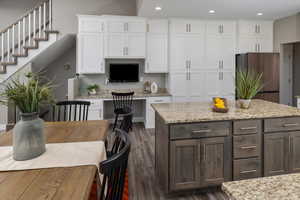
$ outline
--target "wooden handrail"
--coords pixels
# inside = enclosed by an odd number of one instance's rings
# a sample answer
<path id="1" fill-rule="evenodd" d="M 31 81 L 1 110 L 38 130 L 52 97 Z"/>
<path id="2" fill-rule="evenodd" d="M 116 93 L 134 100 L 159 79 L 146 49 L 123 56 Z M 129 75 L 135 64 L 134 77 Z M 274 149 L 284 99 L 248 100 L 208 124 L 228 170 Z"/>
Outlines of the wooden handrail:
<path id="1" fill-rule="evenodd" d="M 0 34 L 4 33 L 9 29 L 13 27 L 13 26 L 18 24 L 19 21 L 23 20 L 23 18 L 25 18 L 36 9 L 41 6 L 45 3 L 47 3 L 51 1 L 52 0 L 45 0 L 39 3 L 34 7 L 28 11 L 21 17 L 20 17 L 13 23 L 1 31 L 0 30 Z"/>

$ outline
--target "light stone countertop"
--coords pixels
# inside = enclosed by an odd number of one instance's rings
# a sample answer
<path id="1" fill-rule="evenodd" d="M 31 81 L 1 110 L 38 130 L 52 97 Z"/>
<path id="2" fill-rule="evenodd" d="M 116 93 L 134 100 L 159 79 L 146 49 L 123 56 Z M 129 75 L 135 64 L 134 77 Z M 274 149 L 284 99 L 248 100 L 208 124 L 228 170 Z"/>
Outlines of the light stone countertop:
<path id="1" fill-rule="evenodd" d="M 285 117 L 300 116 L 300 109 L 280 104 L 265 101 L 261 100 L 252 100 L 251 105 L 249 109 L 242 109 L 238 107 L 238 102 L 233 101 L 229 103 L 229 113 L 217 113 L 212 111 L 212 102 L 205 102 L 175 103 L 152 104 L 152 106 L 156 112 L 160 115 L 167 124 L 178 123 L 200 122 L 211 121 L 234 120 L 245 119 L 268 118 Z"/>
<path id="2" fill-rule="evenodd" d="M 226 182 L 222 184 L 222 190 L 228 195 L 231 200 L 300 200 L 300 173 L 294 173 L 296 174 L 291 174 L 275 176 L 259 178 L 244 180 L 240 181 Z"/>
<path id="3" fill-rule="evenodd" d="M 118 90 L 110 90 L 100 91 L 98 94 L 94 95 L 80 95 L 75 98 L 76 99 L 112 99 L 111 91 L 120 92 L 128 92 L 135 91 L 134 98 L 154 97 L 158 97 L 171 96 L 169 92 L 165 89 L 164 88 L 160 88 L 157 93 L 145 93 L 142 89 L 130 90 L 124 90 L 126 89 Z"/>

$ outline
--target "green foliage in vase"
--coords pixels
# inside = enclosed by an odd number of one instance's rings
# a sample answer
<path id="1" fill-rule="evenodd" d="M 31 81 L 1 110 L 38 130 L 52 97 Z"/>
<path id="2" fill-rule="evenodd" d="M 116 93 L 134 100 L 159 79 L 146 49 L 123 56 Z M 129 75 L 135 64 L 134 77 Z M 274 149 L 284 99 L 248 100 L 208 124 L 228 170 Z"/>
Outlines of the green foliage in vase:
<path id="1" fill-rule="evenodd" d="M 263 86 L 262 81 L 262 73 L 257 73 L 253 71 L 249 71 L 247 72 L 243 71 L 239 71 L 237 72 L 236 83 L 237 95 L 239 99 L 251 99 L 256 96 L 258 92 L 262 89 Z"/>
<path id="2" fill-rule="evenodd" d="M 88 92 L 89 91 L 97 90 L 96 91 L 99 89 L 99 85 L 95 84 L 91 85 L 90 84 L 87 88 Z"/>
<path id="3" fill-rule="evenodd" d="M 42 77 L 36 74 L 28 73 L 26 76 L 27 81 L 20 81 L 19 78 L 11 81 L 4 85 L 4 88 L 1 94 L 2 99 L 1 102 L 7 104 L 8 102 L 12 102 L 19 108 L 22 113 L 28 113 L 39 112 L 39 107 L 43 105 L 50 104 L 54 103 L 53 92 L 53 86 L 51 82 L 42 80 Z"/>

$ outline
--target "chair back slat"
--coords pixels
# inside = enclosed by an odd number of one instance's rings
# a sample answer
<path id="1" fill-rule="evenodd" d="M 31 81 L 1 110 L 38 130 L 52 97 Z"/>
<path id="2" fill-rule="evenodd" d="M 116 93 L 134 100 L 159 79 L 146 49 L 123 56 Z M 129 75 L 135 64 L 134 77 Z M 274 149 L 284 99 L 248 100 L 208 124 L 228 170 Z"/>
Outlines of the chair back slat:
<path id="1" fill-rule="evenodd" d="M 115 134 L 115 138 L 112 151 L 109 155 L 108 159 L 100 163 L 100 172 L 104 175 L 101 187 L 100 200 L 122 200 L 123 196 L 124 187 L 125 179 L 127 171 L 128 159 L 130 151 L 131 142 L 128 134 L 122 130 L 116 129 Z"/>
<path id="2" fill-rule="evenodd" d="M 53 116 L 53 121 L 61 121 L 61 117 L 63 120 L 64 121 L 80 121 L 87 120 L 88 113 L 89 109 L 89 107 L 91 103 L 87 101 L 60 101 L 62 102 L 57 102 L 55 106 L 53 107 L 53 111 L 52 118 Z M 61 113 L 61 108 L 62 110 L 63 113 Z M 84 108 L 82 112 L 82 107 Z M 79 112 L 78 110 L 79 107 Z M 57 109 L 57 113 L 56 111 Z"/>
<path id="3" fill-rule="evenodd" d="M 134 92 L 122 93 L 112 92 L 113 100 L 113 104 L 115 109 L 119 109 L 130 108 L 132 107 L 132 103 L 134 94 Z"/>

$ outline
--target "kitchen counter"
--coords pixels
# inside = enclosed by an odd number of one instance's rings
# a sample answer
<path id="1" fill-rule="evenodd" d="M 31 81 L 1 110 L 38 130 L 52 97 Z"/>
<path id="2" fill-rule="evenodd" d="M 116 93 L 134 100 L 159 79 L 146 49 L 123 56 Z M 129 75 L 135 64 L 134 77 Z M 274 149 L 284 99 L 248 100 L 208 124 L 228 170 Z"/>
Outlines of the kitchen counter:
<path id="1" fill-rule="evenodd" d="M 202 122 L 209 121 L 233 120 L 248 119 L 268 118 L 285 117 L 300 116 L 300 109 L 284 105 L 261 100 L 252 100 L 251 105 L 249 109 L 241 109 L 237 107 L 237 102 L 229 102 L 229 113 L 217 113 L 212 111 L 211 107 L 212 107 L 211 103 L 202 103 L 198 102 L 184 103 L 155 104 L 152 105 L 155 111 L 161 116 L 165 123 L 169 124 L 176 123 Z"/>
<path id="2" fill-rule="evenodd" d="M 134 97 L 135 98 L 155 97 L 171 96 L 169 92 L 165 89 L 164 88 L 160 88 L 157 93 L 145 93 L 144 91 L 139 89 L 135 90 L 107 90 L 99 92 L 97 95 L 80 95 L 75 98 L 76 99 L 112 99 L 111 91 L 120 92 L 129 92 L 133 91 L 135 92 Z"/>
<path id="3" fill-rule="evenodd" d="M 229 196 L 231 200 L 300 200 L 300 173 L 296 173 L 294 174 L 283 175 L 260 178 L 251 179 L 247 180 L 237 181 L 223 183 L 222 190 Z"/>

